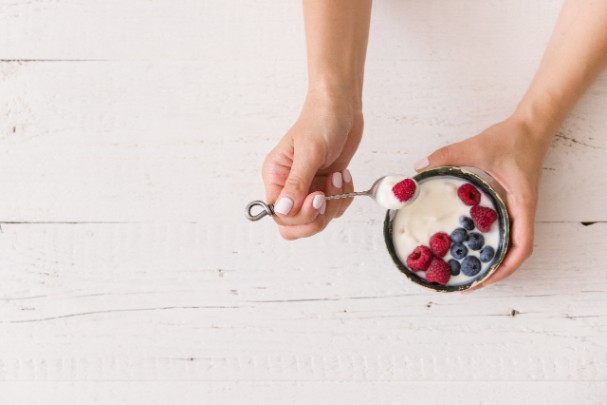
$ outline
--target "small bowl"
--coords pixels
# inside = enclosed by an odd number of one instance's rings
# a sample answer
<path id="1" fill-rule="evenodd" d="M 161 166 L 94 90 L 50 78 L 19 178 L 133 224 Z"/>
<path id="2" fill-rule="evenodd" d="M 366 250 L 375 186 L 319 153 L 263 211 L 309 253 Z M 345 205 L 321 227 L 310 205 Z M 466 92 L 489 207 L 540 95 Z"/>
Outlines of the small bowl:
<path id="1" fill-rule="evenodd" d="M 384 237 L 387 249 L 398 269 L 415 283 L 437 292 L 454 292 L 467 290 L 484 281 L 494 273 L 502 262 L 507 252 L 510 238 L 510 222 L 505 203 L 493 186 L 489 182 L 494 180 L 485 173 L 475 168 L 462 168 L 451 166 L 442 166 L 422 171 L 412 178 L 422 186 L 425 179 L 448 176 L 467 181 L 483 191 L 493 203 L 498 215 L 499 240 L 495 255 L 491 265 L 472 278 L 467 283 L 458 285 L 443 285 L 428 282 L 424 279 L 418 276 L 403 263 L 397 255 L 392 236 L 392 223 L 398 210 L 388 210 L 384 222 Z M 499 184 L 495 183 L 497 188 Z"/>

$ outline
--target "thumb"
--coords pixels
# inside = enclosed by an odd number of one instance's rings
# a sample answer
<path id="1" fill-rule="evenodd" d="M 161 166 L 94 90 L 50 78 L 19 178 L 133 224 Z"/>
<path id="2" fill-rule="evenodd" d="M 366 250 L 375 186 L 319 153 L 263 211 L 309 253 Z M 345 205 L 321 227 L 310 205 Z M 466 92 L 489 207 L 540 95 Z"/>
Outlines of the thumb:
<path id="1" fill-rule="evenodd" d="M 286 216 L 287 215 L 296 214 L 300 209 L 310 189 L 313 180 L 322 164 L 322 155 L 319 150 L 312 145 L 304 145 L 295 148 L 294 153 L 293 160 L 289 174 L 279 197 L 274 205 L 274 210 L 277 214 Z"/>
<path id="2" fill-rule="evenodd" d="M 428 156 L 420 160 L 414 164 L 414 169 L 417 171 L 432 167 L 448 165 L 459 166 L 463 166 L 469 163 L 467 158 L 469 154 L 464 151 L 460 143 L 455 143 L 438 149 Z"/>

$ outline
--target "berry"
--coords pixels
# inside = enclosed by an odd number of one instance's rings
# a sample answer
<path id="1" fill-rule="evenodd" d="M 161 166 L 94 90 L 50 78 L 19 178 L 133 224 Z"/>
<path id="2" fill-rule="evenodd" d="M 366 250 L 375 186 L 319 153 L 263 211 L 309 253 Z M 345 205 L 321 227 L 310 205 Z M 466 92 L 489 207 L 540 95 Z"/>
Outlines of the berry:
<path id="1" fill-rule="evenodd" d="M 484 246 L 480 252 L 480 259 L 481 261 L 486 263 L 492 260 L 495 254 L 495 251 L 493 247 L 489 246 Z"/>
<path id="2" fill-rule="evenodd" d="M 459 262 L 460 261 L 458 261 L 454 259 L 450 259 L 448 262 L 449 268 L 450 266 L 451 275 L 454 276 L 459 275 L 461 266 Z"/>
<path id="3" fill-rule="evenodd" d="M 460 260 L 467 256 L 468 250 L 463 244 L 454 244 L 451 248 L 450 252 L 452 257 L 455 259 Z"/>
<path id="4" fill-rule="evenodd" d="M 462 243 L 469 238 L 466 230 L 463 228 L 456 228 L 451 234 L 451 240 L 455 243 Z"/>
<path id="5" fill-rule="evenodd" d="M 406 202 L 414 196 L 417 189 L 417 185 L 415 181 L 407 178 L 393 186 L 392 191 L 396 198 L 401 202 Z"/>
<path id="6" fill-rule="evenodd" d="M 432 251 L 426 246 L 421 245 L 416 247 L 412 253 L 408 257 L 406 263 L 409 268 L 414 271 L 420 271 L 428 269 L 433 257 Z"/>
<path id="7" fill-rule="evenodd" d="M 482 248 L 484 244 L 484 236 L 481 234 L 477 232 L 472 232 L 468 234 L 468 238 L 467 245 L 471 250 L 475 250 L 476 251 Z"/>
<path id="8" fill-rule="evenodd" d="M 490 229 L 493 223 L 497 218 L 497 214 L 492 208 L 477 206 L 475 206 L 470 209 L 471 216 L 477 228 L 482 232 L 488 232 Z"/>
<path id="9" fill-rule="evenodd" d="M 480 261 L 477 257 L 473 256 L 468 256 L 464 258 L 461 264 L 461 272 L 467 276 L 475 276 L 480 272 L 482 265 Z"/>
<path id="10" fill-rule="evenodd" d="M 444 260 L 435 257 L 432 261 L 426 273 L 426 280 L 429 282 L 433 282 L 438 283 L 444 285 L 448 282 L 451 275 L 451 271 L 449 266 Z"/>
<path id="11" fill-rule="evenodd" d="M 469 231 L 473 230 L 475 226 L 474 227 L 474 223 L 472 219 L 466 216 L 460 216 L 459 221 L 463 228 Z"/>
<path id="12" fill-rule="evenodd" d="M 458 189 L 458 195 L 461 201 L 465 204 L 469 206 L 475 206 L 479 204 L 481 199 L 481 193 L 471 184 L 467 183 L 462 185 Z"/>
<path id="13" fill-rule="evenodd" d="M 430 242 L 430 248 L 435 255 L 439 257 L 442 257 L 446 255 L 451 245 L 451 241 L 450 236 L 443 232 L 438 232 L 431 237 Z"/>

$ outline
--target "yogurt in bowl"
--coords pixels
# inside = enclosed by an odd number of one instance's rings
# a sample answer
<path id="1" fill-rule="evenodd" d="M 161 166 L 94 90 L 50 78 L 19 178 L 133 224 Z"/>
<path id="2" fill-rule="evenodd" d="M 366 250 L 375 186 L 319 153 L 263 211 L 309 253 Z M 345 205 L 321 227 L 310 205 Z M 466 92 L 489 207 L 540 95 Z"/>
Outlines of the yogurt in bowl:
<path id="1" fill-rule="evenodd" d="M 397 267 L 413 282 L 436 291 L 449 292 L 466 290 L 487 279 L 498 268 L 508 249 L 510 226 L 505 204 L 492 186 L 477 173 L 461 168 L 448 166 L 430 169 L 419 173 L 413 178 L 419 185 L 416 198 L 413 202 L 399 209 L 387 210 L 384 226 L 384 237 L 389 252 Z"/>

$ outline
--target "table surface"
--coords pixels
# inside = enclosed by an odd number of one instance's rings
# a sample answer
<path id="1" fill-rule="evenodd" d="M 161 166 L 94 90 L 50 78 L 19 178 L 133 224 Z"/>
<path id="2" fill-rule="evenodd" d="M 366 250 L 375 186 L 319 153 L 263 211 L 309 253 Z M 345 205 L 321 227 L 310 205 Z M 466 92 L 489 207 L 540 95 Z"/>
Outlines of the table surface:
<path id="1" fill-rule="evenodd" d="M 557 133 L 544 166 L 533 256 L 512 278 L 471 295 L 431 293 L 411 284 L 392 264 L 382 240 L 383 212 L 369 200 L 356 200 L 346 215 L 316 237 L 291 243 L 281 240 L 272 222 L 247 223 L 242 213 L 245 203 L 264 195 L 259 171 L 264 156 L 297 116 L 306 88 L 305 51 L 300 2 L 193 0 L 0 0 L 0 343 L 0 404 L 198 404 L 202 403 L 293 404 L 409 403 L 414 404 L 607 404 L 607 158 L 607 73 L 599 78 Z M 374 3 L 365 86 L 366 135 L 350 168 L 360 189 L 385 173 L 410 173 L 413 162 L 441 146 L 467 137 L 508 116 L 532 79 L 559 10 L 560 1 L 436 0 L 388 0 Z"/>

